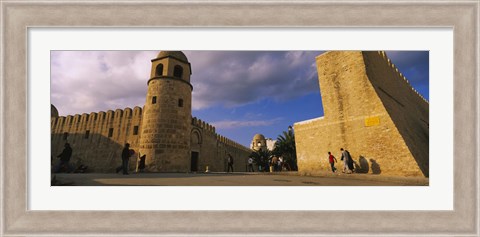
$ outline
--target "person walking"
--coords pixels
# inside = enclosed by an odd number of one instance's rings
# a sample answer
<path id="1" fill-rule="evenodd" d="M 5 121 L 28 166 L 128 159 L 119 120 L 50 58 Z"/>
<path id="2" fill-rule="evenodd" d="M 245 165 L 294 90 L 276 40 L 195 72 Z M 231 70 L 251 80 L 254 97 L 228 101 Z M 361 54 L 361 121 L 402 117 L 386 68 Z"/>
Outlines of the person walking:
<path id="1" fill-rule="evenodd" d="M 58 173 L 62 171 L 63 170 L 68 173 L 69 173 L 73 170 L 72 169 L 69 163 L 71 157 L 73 152 L 73 150 L 70 145 L 69 143 L 65 143 L 64 148 L 61 154 L 60 154 L 56 157 L 60 158 L 60 161 L 54 170 L 54 173 Z"/>
<path id="2" fill-rule="evenodd" d="M 331 168 L 333 173 L 335 173 L 337 169 L 335 167 L 335 163 L 337 162 L 336 158 L 332 155 L 330 151 L 328 153 L 329 157 L 328 157 Z"/>
<path id="3" fill-rule="evenodd" d="M 277 169 L 280 173 L 283 169 L 282 167 L 283 165 L 283 157 L 278 157 L 278 165 Z"/>
<path id="4" fill-rule="evenodd" d="M 342 148 L 340 149 L 342 153 L 341 160 L 345 162 L 344 163 L 343 173 L 347 173 L 348 174 L 352 173 L 352 169 L 350 169 L 350 163 L 353 163 L 353 160 L 352 162 L 351 157 L 348 151 Z"/>
<path id="5" fill-rule="evenodd" d="M 275 172 L 277 171 L 278 162 L 278 158 L 275 156 L 274 155 L 271 161 L 271 165 L 274 173 Z"/>
<path id="6" fill-rule="evenodd" d="M 126 143 L 122 151 L 121 157 L 122 159 L 122 165 L 116 168 L 116 173 L 117 173 L 121 170 L 123 171 L 123 175 L 128 175 L 128 166 L 129 158 L 132 154 L 131 150 L 129 148 L 129 143 Z"/>
<path id="7" fill-rule="evenodd" d="M 228 156 L 227 159 L 228 168 L 227 169 L 227 174 L 230 170 L 231 167 L 232 172 L 234 172 L 233 167 L 233 158 L 229 152 L 227 155 Z"/>
<path id="8" fill-rule="evenodd" d="M 253 158 L 251 157 L 249 157 L 248 162 L 248 172 L 254 172 L 253 163 Z"/>
<path id="9" fill-rule="evenodd" d="M 145 169 L 145 163 L 146 155 L 144 155 L 139 158 L 138 168 L 138 172 L 143 173 Z"/>

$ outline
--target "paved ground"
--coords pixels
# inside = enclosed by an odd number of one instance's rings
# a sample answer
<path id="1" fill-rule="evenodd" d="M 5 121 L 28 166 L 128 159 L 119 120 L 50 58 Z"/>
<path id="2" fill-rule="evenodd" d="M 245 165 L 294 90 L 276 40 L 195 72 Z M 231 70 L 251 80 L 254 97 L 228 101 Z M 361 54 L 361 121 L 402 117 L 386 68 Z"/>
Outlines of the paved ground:
<path id="1" fill-rule="evenodd" d="M 262 173 L 247 173 L 243 172 L 227 173 L 143 173 L 126 175 L 116 174 L 101 174 L 97 173 L 77 174 L 55 174 L 55 185 L 86 186 L 130 186 L 134 185 L 141 186 L 426 186 L 429 182 L 427 178 L 417 178 L 395 177 L 383 176 L 367 174 L 342 174 L 320 173 L 315 176 L 301 176 L 294 172 Z"/>

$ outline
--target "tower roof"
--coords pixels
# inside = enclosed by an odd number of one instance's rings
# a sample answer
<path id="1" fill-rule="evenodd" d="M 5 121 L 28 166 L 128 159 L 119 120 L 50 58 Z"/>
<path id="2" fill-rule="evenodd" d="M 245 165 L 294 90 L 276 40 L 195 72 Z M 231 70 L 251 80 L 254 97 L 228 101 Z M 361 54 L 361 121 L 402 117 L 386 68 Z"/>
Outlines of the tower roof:
<path id="1" fill-rule="evenodd" d="M 52 119 L 54 117 L 56 117 L 54 118 L 59 117 L 59 115 L 58 111 L 54 105 L 52 103 L 51 106 L 51 115 Z"/>
<path id="2" fill-rule="evenodd" d="M 188 60 L 184 53 L 180 51 L 161 51 L 157 56 L 157 58 L 172 57 L 185 62 L 188 62 Z"/>
<path id="3" fill-rule="evenodd" d="M 256 134 L 253 138 L 253 140 L 265 140 L 265 137 L 261 134 Z"/>

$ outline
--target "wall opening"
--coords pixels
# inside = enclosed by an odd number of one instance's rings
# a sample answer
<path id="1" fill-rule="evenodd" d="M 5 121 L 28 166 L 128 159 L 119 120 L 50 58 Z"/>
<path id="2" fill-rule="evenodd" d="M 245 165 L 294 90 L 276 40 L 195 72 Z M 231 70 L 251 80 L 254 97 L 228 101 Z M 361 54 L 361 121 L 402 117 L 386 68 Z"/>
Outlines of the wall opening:
<path id="1" fill-rule="evenodd" d="M 198 171 L 198 162 L 199 152 L 191 152 L 191 171 L 194 172 Z"/>
<path id="2" fill-rule="evenodd" d="M 86 130 L 85 134 L 84 139 L 88 139 L 89 137 L 90 130 Z"/>
<path id="3" fill-rule="evenodd" d="M 163 64 L 158 64 L 156 67 L 156 76 L 162 76 L 163 74 Z"/>
<path id="4" fill-rule="evenodd" d="M 177 65 L 174 68 L 174 77 L 181 78 L 183 74 L 183 68 L 181 66 Z"/>
<path id="5" fill-rule="evenodd" d="M 178 99 L 178 107 L 183 107 L 183 99 Z"/>
<path id="6" fill-rule="evenodd" d="M 133 133 L 133 135 L 138 135 L 138 132 L 139 126 L 134 126 Z"/>
<path id="7" fill-rule="evenodd" d="M 108 136 L 109 138 L 113 136 L 113 128 L 109 128 Z"/>
<path id="8" fill-rule="evenodd" d="M 152 104 L 156 104 L 157 100 L 157 98 L 158 97 L 154 96 L 152 98 Z"/>

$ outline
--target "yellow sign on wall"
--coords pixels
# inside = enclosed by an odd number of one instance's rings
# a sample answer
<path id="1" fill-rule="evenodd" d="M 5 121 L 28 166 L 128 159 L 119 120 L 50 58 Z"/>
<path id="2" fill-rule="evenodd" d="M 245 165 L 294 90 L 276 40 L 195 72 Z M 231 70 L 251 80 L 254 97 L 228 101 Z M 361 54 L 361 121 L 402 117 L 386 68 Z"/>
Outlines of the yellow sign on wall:
<path id="1" fill-rule="evenodd" d="M 372 126 L 376 126 L 380 124 L 380 120 L 379 116 L 373 116 L 375 117 L 371 117 L 365 118 L 365 126 L 368 127 Z"/>

